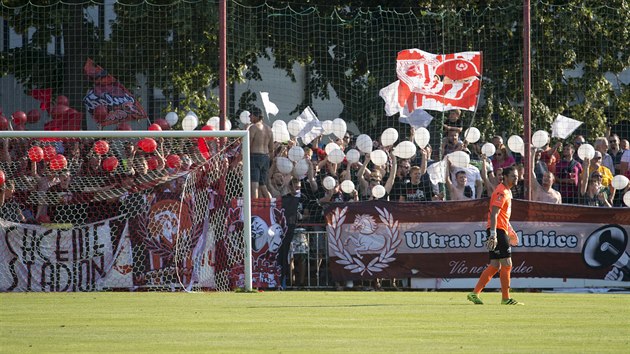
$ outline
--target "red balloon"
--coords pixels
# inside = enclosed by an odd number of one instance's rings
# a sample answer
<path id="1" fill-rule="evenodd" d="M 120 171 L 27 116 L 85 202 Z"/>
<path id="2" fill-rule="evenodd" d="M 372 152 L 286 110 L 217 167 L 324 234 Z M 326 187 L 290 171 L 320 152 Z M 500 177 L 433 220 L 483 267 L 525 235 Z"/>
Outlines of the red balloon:
<path id="1" fill-rule="evenodd" d="M 68 97 L 62 95 L 58 95 L 56 99 L 56 103 L 57 105 L 61 105 L 70 106 Z"/>
<path id="2" fill-rule="evenodd" d="M 37 146 L 32 146 L 28 151 L 28 156 L 31 161 L 35 162 L 39 162 L 43 160 L 44 158 L 44 151 L 41 147 Z"/>
<path id="3" fill-rule="evenodd" d="M 54 106 L 50 112 L 51 115 L 54 120 L 59 119 L 63 117 L 70 108 L 69 106 L 58 104 Z"/>
<path id="4" fill-rule="evenodd" d="M 12 116 L 13 122 L 16 126 L 20 126 L 26 124 L 28 118 L 27 117 L 26 113 L 25 113 L 22 111 L 15 111 Z"/>
<path id="5" fill-rule="evenodd" d="M 94 145 L 93 149 L 95 153 L 99 155 L 103 155 L 107 153 L 109 150 L 109 145 L 107 141 L 103 140 L 99 140 L 95 142 Z"/>
<path id="6" fill-rule="evenodd" d="M 0 130 L 7 130 L 9 125 L 8 124 L 8 120 L 5 116 L 1 115 L 0 116 Z"/>
<path id="7" fill-rule="evenodd" d="M 166 157 L 166 165 L 170 168 L 177 168 L 181 167 L 181 161 L 182 163 L 180 156 L 179 156 L 175 154 L 171 154 Z"/>
<path id="8" fill-rule="evenodd" d="M 133 130 L 130 124 L 126 122 L 122 122 L 117 125 L 117 130 L 122 131 L 129 131 Z"/>
<path id="9" fill-rule="evenodd" d="M 108 107 L 104 105 L 99 105 L 94 109 L 93 114 L 94 117 L 97 122 L 102 122 L 106 121 L 108 113 Z"/>
<path id="10" fill-rule="evenodd" d="M 160 126 L 162 130 L 168 130 L 170 129 L 170 125 L 169 124 L 166 120 L 167 119 L 161 118 L 157 118 L 154 123 L 159 125 Z"/>
<path id="11" fill-rule="evenodd" d="M 152 156 L 146 159 L 148 169 L 151 170 L 155 170 L 159 165 L 159 161 L 157 157 L 156 156 Z"/>
<path id="12" fill-rule="evenodd" d="M 4 185 L 5 181 L 6 181 L 6 177 L 4 171 L 0 170 L 0 186 Z"/>
<path id="13" fill-rule="evenodd" d="M 64 155 L 60 154 L 57 154 L 55 158 L 50 161 L 50 167 L 51 169 L 56 171 L 61 170 L 67 167 L 67 161 Z"/>
<path id="14" fill-rule="evenodd" d="M 32 124 L 33 123 L 37 123 L 40 119 L 40 115 L 41 117 L 40 111 L 37 109 L 32 109 L 34 110 L 30 110 L 27 114 L 27 122 Z"/>
<path id="15" fill-rule="evenodd" d="M 116 169 L 119 163 L 117 158 L 113 156 L 112 156 L 105 158 L 102 162 L 102 166 L 103 170 L 108 171 L 112 171 Z"/>
<path id="16" fill-rule="evenodd" d="M 148 128 L 149 131 L 162 131 L 162 130 L 161 126 L 155 123 L 151 124 Z"/>
<path id="17" fill-rule="evenodd" d="M 55 147 L 51 145 L 48 145 L 43 148 L 43 155 L 44 153 L 43 159 L 48 162 L 52 161 L 57 155 L 56 149 Z"/>
<path id="18" fill-rule="evenodd" d="M 151 153 L 155 151 L 157 147 L 157 144 L 154 139 L 150 138 L 142 138 L 138 143 L 138 147 L 147 153 Z"/>

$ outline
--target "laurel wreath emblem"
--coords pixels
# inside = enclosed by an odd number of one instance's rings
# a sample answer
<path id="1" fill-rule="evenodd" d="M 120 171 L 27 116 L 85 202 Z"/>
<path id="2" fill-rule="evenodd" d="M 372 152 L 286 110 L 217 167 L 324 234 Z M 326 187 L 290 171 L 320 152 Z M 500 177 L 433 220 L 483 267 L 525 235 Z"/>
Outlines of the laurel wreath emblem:
<path id="1" fill-rule="evenodd" d="M 343 209 L 335 208 L 332 216 L 331 223 L 327 226 L 329 237 L 331 241 L 329 244 L 335 256 L 340 258 L 335 262 L 344 266 L 344 269 L 348 270 L 352 273 L 359 273 L 362 275 L 366 272 L 370 275 L 380 272 L 396 259 L 393 255 L 397 250 L 402 241 L 399 236 L 399 224 L 388 210 L 375 207 L 379 215 L 380 219 L 386 227 L 388 237 L 385 237 L 385 244 L 381 253 L 367 264 L 357 257 L 350 254 L 343 246 L 341 239 L 341 227 L 345 220 L 348 207 L 344 207 Z"/>

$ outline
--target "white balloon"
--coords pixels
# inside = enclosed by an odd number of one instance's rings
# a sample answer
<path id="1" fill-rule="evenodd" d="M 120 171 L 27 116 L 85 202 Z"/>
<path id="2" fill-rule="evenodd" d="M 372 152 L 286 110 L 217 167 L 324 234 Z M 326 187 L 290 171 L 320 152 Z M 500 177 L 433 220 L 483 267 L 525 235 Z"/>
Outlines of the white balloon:
<path id="1" fill-rule="evenodd" d="M 629 207 L 630 207 L 630 191 L 629 191 L 625 193 L 623 197 L 624 204 Z"/>
<path id="2" fill-rule="evenodd" d="M 385 194 L 386 190 L 385 189 L 382 185 L 377 185 L 372 188 L 372 196 L 378 199 L 382 198 Z"/>
<path id="3" fill-rule="evenodd" d="M 370 158 L 373 163 L 378 166 L 382 166 L 386 164 L 388 160 L 387 154 L 382 150 L 378 149 L 379 150 L 375 150 L 370 153 Z"/>
<path id="4" fill-rule="evenodd" d="M 251 123 L 250 114 L 250 112 L 246 110 L 245 110 L 241 112 L 239 116 L 240 120 L 243 124 L 247 124 Z"/>
<path id="5" fill-rule="evenodd" d="M 595 150 L 593 146 L 590 144 L 586 143 L 581 145 L 578 149 L 578 155 L 582 160 L 586 159 L 590 159 L 589 160 L 593 158 L 595 154 Z"/>
<path id="6" fill-rule="evenodd" d="M 326 120 L 321 123 L 322 125 L 323 131 L 323 135 L 328 135 L 333 133 L 333 129 L 332 131 L 333 125 L 333 121 L 329 120 Z"/>
<path id="7" fill-rule="evenodd" d="M 344 152 L 340 149 L 334 149 L 329 153 L 327 157 L 329 162 L 338 164 L 344 161 L 345 156 Z"/>
<path id="8" fill-rule="evenodd" d="M 346 154 L 347 161 L 350 163 L 355 163 L 359 162 L 360 158 L 360 153 L 358 150 L 354 149 L 350 149 Z"/>
<path id="9" fill-rule="evenodd" d="M 231 121 L 228 119 L 226 119 L 225 122 L 225 131 L 230 131 L 232 127 Z"/>
<path id="10" fill-rule="evenodd" d="M 332 133 L 337 137 L 341 139 L 343 138 L 347 131 L 347 127 L 346 123 L 343 119 L 339 118 L 337 118 L 332 121 Z"/>
<path id="11" fill-rule="evenodd" d="M 294 146 L 289 150 L 288 155 L 288 157 L 291 161 L 296 162 L 304 158 L 304 151 L 302 147 L 298 146 Z"/>
<path id="12" fill-rule="evenodd" d="M 448 154 L 449 161 L 450 161 L 453 166 L 460 168 L 467 168 L 469 163 L 470 163 L 470 158 L 468 154 L 462 151 L 455 151 L 455 152 Z"/>
<path id="13" fill-rule="evenodd" d="M 345 193 L 349 194 L 353 192 L 355 189 L 355 184 L 350 180 L 346 180 L 342 182 L 341 182 L 340 186 L 342 191 Z"/>
<path id="14" fill-rule="evenodd" d="M 187 115 L 191 115 L 197 118 L 198 120 L 198 116 L 195 112 L 191 111 L 189 111 L 185 114 Z"/>
<path id="15" fill-rule="evenodd" d="M 279 142 L 283 143 L 287 142 L 290 138 L 290 135 L 288 131 L 287 126 L 285 122 L 281 120 L 275 120 L 272 126 L 272 131 L 274 139 L 275 142 Z"/>
<path id="16" fill-rule="evenodd" d="M 546 131 L 542 130 L 537 130 L 532 136 L 532 145 L 537 148 L 541 148 L 546 145 L 549 141 L 549 135 Z"/>
<path id="17" fill-rule="evenodd" d="M 370 136 L 369 136 L 365 134 L 362 134 L 358 136 L 356 141 L 356 145 L 359 150 L 364 153 L 369 153 L 372 151 L 373 147 L 373 142 Z"/>
<path id="18" fill-rule="evenodd" d="M 325 147 L 325 149 L 324 149 L 327 155 L 330 154 L 333 150 L 340 149 L 340 146 L 334 142 L 329 142 Z"/>
<path id="19" fill-rule="evenodd" d="M 488 157 L 489 157 L 495 154 L 496 150 L 496 148 L 494 145 L 494 144 L 488 142 L 483 145 L 481 149 L 482 153 Z"/>
<path id="20" fill-rule="evenodd" d="M 416 145 L 409 141 L 402 141 L 394 148 L 393 153 L 396 156 L 404 159 L 408 159 L 413 157 L 416 153 Z"/>
<path id="21" fill-rule="evenodd" d="M 171 127 L 175 125 L 178 121 L 179 119 L 176 112 L 170 112 L 166 114 L 165 119 L 167 122 Z"/>
<path id="22" fill-rule="evenodd" d="M 397 130 L 393 128 L 386 128 L 381 135 L 381 144 L 384 146 L 390 146 L 394 144 L 398 139 L 399 135 Z"/>
<path id="23" fill-rule="evenodd" d="M 414 140 L 417 145 L 421 148 L 423 148 L 427 146 L 430 140 L 430 134 L 428 130 L 424 127 L 420 127 L 414 131 Z"/>
<path id="24" fill-rule="evenodd" d="M 464 133 L 464 139 L 470 143 L 475 143 L 480 139 L 481 135 L 479 130 L 475 127 L 471 127 L 467 129 L 466 129 Z"/>
<path id="25" fill-rule="evenodd" d="M 198 118 L 194 116 L 190 115 L 186 115 L 182 121 L 182 129 L 186 131 L 190 131 L 195 130 L 195 129 L 198 125 Z"/>
<path id="26" fill-rule="evenodd" d="M 509 137 L 508 142 L 508 146 L 511 151 L 514 152 L 524 155 L 524 143 L 521 137 L 516 135 L 513 135 Z"/>
<path id="27" fill-rule="evenodd" d="M 276 164 L 278 171 L 279 171 L 284 174 L 290 174 L 293 169 L 293 163 L 287 158 L 281 156 L 276 158 Z"/>
<path id="28" fill-rule="evenodd" d="M 621 190 L 625 189 L 630 181 L 626 176 L 622 175 L 618 175 L 614 176 L 611 183 L 613 187 L 617 190 Z"/>
<path id="29" fill-rule="evenodd" d="M 304 127 L 304 124 L 297 120 L 293 119 L 287 124 L 287 126 L 289 133 L 293 136 L 298 136 L 301 131 Z"/>
<path id="30" fill-rule="evenodd" d="M 331 190 L 336 186 L 336 182 L 334 178 L 330 176 L 326 176 L 323 180 L 323 185 L 327 190 Z"/>
<path id="31" fill-rule="evenodd" d="M 215 130 L 219 130 L 220 128 L 220 118 L 216 116 L 212 116 L 206 123 L 206 125 L 210 126 Z M 226 129 L 227 127 L 227 120 L 226 122 Z"/>
<path id="32" fill-rule="evenodd" d="M 307 175 L 307 174 L 309 167 L 308 161 L 306 159 L 302 158 L 296 162 L 293 171 L 294 175 L 300 179 Z"/>

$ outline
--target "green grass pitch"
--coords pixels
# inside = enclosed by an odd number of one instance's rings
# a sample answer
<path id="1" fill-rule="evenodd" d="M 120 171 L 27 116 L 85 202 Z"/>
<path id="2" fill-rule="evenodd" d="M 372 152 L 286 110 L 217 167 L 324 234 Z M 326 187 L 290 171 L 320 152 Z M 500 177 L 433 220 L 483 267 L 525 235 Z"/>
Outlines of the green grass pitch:
<path id="1" fill-rule="evenodd" d="M 363 292 L 287 291 L 252 293 L 34 293 L 0 293 L 0 353 L 74 353 L 97 352 L 155 353 L 264 352 L 287 353 L 303 352 L 410 353 L 477 353 L 488 352 L 553 353 L 628 353 L 630 349 L 630 294 L 591 294 L 513 293 L 515 299 L 525 302 L 526 306 L 500 306 L 500 292 L 482 293 L 486 305 L 474 305 L 466 300 L 466 292 Z"/>

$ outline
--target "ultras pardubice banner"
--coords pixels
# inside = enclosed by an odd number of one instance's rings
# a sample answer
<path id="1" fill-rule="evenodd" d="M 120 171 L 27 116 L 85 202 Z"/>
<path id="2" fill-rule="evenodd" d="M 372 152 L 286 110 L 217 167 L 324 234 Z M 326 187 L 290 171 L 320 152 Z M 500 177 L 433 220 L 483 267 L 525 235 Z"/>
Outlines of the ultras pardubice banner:
<path id="1" fill-rule="evenodd" d="M 379 201 L 331 204 L 326 209 L 331 276 L 337 281 L 380 278 L 477 278 L 488 263 L 488 254 L 485 248 L 488 199 L 470 201 L 409 203 Z M 514 200 L 512 208 L 512 224 L 521 239 L 519 245 L 512 248 L 513 260 L 512 277 L 532 277 L 598 279 L 621 281 L 630 280 L 628 236 L 630 229 L 630 208 L 603 208 L 547 204 Z"/>

